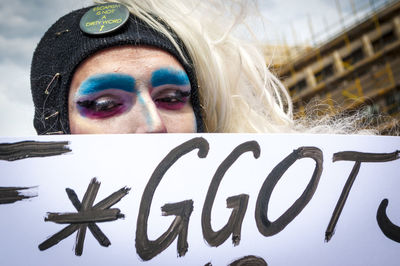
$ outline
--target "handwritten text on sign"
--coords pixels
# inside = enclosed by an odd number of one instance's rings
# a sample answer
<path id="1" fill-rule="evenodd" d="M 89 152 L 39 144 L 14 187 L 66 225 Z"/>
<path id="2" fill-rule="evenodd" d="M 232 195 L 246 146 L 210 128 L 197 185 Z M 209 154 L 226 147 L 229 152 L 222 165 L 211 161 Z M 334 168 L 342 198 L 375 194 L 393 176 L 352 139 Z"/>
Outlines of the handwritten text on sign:
<path id="1" fill-rule="evenodd" d="M 18 264 L 24 259 L 28 261 L 49 262 L 62 259 L 62 263 L 94 263 L 105 264 L 117 261 L 124 263 L 145 261 L 152 263 L 226 265 L 236 260 L 255 259 L 273 265 L 290 264 L 291 260 L 301 264 L 317 264 L 331 259 L 332 265 L 343 263 L 359 264 L 384 261 L 388 265 L 397 261 L 396 253 L 400 247 L 399 210 L 398 177 L 399 138 L 391 137 L 346 136 L 210 135 L 197 136 L 193 135 L 137 136 L 67 136 L 40 138 L 31 142 L 24 142 L 20 139 L 6 139 L 1 141 L 0 152 L 1 179 L 0 200 L 8 198 L 0 206 L 6 218 L 0 224 L 6 234 L 8 261 Z M 76 232 L 75 253 L 80 259 L 70 252 L 71 234 Z M 23 239 L 26 233 L 19 235 L 21 228 L 29 228 L 30 239 Z M 18 250 L 27 254 L 26 258 L 16 256 Z M 109 257 L 117 250 L 120 255 L 113 260 Z M 25 191 L 29 191 L 37 197 L 29 197 Z M 292 255 L 286 256 L 289 249 Z"/>

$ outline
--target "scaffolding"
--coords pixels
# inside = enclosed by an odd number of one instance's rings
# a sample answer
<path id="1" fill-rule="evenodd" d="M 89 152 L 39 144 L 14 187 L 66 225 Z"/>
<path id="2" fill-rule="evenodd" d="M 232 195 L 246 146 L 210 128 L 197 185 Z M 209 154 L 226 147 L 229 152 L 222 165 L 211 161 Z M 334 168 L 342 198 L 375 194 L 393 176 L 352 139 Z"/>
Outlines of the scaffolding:
<path id="1" fill-rule="evenodd" d="M 326 35 L 311 34 L 314 45 L 313 48 L 307 47 L 301 53 L 297 48 L 297 54 L 287 53 L 286 61 L 281 60 L 279 65 L 274 65 L 275 69 L 283 80 L 293 99 L 297 116 L 305 115 L 305 107 L 310 101 L 323 103 L 324 108 L 319 110 L 321 115 L 326 114 L 334 115 L 344 111 L 351 111 L 362 107 L 370 113 L 372 118 L 375 114 L 386 114 L 392 118 L 389 123 L 384 124 L 378 129 L 383 133 L 390 134 L 390 130 L 398 123 L 400 116 L 400 1 L 369 1 L 370 9 L 358 11 L 357 6 L 351 1 L 354 16 L 346 19 L 341 14 L 340 2 L 336 0 L 340 21 L 338 25 L 341 31 L 327 37 Z"/>

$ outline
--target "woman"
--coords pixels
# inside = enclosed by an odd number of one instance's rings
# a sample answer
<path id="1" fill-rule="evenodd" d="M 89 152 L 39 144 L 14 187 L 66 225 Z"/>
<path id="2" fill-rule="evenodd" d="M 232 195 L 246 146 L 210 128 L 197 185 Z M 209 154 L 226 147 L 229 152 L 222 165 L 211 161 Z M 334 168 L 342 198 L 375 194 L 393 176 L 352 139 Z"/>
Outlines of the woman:
<path id="1" fill-rule="evenodd" d="M 218 13 L 219 8 L 203 1 L 149 0 L 115 0 L 111 3 L 77 10 L 59 19 L 45 34 L 34 53 L 31 70 L 31 86 L 35 109 L 34 126 L 39 134 L 100 133 L 235 132 L 289 132 L 308 131 L 292 119 L 292 103 L 286 90 L 276 77 L 268 70 L 262 54 L 255 46 L 234 37 L 232 28 L 239 22 L 243 6 L 239 6 L 239 13 L 232 21 Z M 344 121 L 335 132 L 331 126 L 330 133 L 344 132 L 349 123 Z"/>

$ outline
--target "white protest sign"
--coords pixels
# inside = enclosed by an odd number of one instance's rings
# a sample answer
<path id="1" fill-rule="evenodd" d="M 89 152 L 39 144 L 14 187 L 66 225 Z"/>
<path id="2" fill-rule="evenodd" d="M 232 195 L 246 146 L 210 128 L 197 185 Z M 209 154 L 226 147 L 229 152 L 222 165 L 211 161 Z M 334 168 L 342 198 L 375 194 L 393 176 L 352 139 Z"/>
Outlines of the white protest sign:
<path id="1" fill-rule="evenodd" d="M 0 138 L 0 224 L 1 236 L 0 252 L 2 265 L 227 265 L 237 260 L 253 259 L 273 265 L 398 265 L 400 250 L 400 182 L 399 137 L 315 135 L 221 134 L 178 134 L 152 135 L 72 135 L 40 137 Z"/>

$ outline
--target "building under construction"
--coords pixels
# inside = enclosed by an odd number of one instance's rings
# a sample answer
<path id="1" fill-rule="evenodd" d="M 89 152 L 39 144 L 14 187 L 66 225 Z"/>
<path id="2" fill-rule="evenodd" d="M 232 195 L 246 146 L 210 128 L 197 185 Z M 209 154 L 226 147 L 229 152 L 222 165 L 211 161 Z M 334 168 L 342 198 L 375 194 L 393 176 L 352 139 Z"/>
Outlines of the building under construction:
<path id="1" fill-rule="evenodd" d="M 334 115 L 345 112 L 351 112 L 362 107 L 376 120 L 377 114 L 394 118 L 379 121 L 378 128 L 383 134 L 391 134 L 392 129 L 399 126 L 400 110 L 400 1 L 390 1 L 365 18 L 316 48 L 310 50 L 284 64 L 276 70 L 290 92 L 294 103 L 295 115 L 300 116 L 305 115 L 307 103 L 314 102 L 322 103 L 318 109 L 318 113 Z"/>

